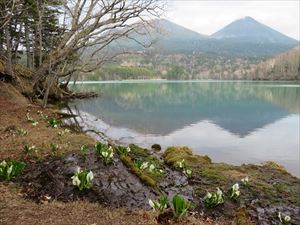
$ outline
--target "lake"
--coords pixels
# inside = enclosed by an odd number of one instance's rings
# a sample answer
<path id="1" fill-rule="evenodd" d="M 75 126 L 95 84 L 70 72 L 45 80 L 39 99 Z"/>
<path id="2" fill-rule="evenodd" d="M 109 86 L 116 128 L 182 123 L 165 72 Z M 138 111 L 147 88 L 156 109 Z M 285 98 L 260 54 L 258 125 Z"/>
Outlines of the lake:
<path id="1" fill-rule="evenodd" d="M 95 82 L 79 83 L 70 87 L 79 91 L 92 91 L 100 93 L 99 97 L 91 99 L 75 100 L 70 103 L 70 108 L 81 114 L 81 121 L 85 126 L 103 132 L 110 138 L 124 144 L 134 143 L 144 147 L 148 147 L 157 142 L 164 148 L 168 146 L 190 146 L 195 153 L 209 156 L 214 162 L 225 162 L 237 165 L 244 163 L 261 163 L 268 160 L 275 161 L 284 166 L 294 175 L 299 176 L 299 162 L 300 82 L 257 82 L 235 81 L 126 81 L 124 82 Z"/>

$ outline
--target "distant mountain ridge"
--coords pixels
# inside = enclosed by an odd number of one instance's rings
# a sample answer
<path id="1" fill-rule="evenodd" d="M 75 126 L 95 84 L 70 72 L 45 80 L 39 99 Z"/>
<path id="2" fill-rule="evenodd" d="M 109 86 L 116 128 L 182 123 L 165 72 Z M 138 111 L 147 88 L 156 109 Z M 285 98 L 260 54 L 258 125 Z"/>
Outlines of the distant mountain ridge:
<path id="1" fill-rule="evenodd" d="M 298 44 L 299 42 L 263 24 L 262 24 L 250 17 L 246 17 L 242 19 L 236 20 L 210 36 L 203 35 L 165 19 L 159 19 L 148 21 L 151 25 L 149 31 L 145 32 L 145 28 L 141 28 L 141 32 L 137 32 L 131 35 L 131 40 L 123 38 L 114 42 L 111 46 L 113 49 L 118 50 L 128 49 L 132 51 L 143 51 L 158 54 L 174 54 L 178 53 L 183 54 L 211 54 L 237 56 L 264 57 L 272 56 L 286 51 Z M 150 48 L 145 48 L 137 43 L 153 43 Z M 145 33 L 149 35 L 141 35 L 141 33 Z M 139 40 L 137 42 L 132 40 L 133 39 Z"/>
<path id="2" fill-rule="evenodd" d="M 251 17 L 248 16 L 241 19 L 236 20 L 210 36 L 211 38 L 220 39 L 218 40 L 231 39 L 237 41 L 257 43 L 268 43 L 289 44 L 294 45 L 298 43 L 298 41 L 283 34 L 257 21 Z"/>

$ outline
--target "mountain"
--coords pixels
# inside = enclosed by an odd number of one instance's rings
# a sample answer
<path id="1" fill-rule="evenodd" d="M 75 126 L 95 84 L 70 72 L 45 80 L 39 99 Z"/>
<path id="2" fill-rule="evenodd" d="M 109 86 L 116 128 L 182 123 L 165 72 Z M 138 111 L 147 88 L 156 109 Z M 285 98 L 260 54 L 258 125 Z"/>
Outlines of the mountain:
<path id="1" fill-rule="evenodd" d="M 212 54 L 243 57 L 244 56 L 249 57 L 269 57 L 284 52 L 297 45 L 298 41 L 288 37 L 258 22 L 250 17 L 245 17 L 244 19 L 240 19 L 230 24 L 214 34 L 210 36 L 203 35 L 179 25 L 165 19 L 153 20 L 148 22 L 151 24 L 147 31 L 143 28 L 139 31 L 130 35 L 131 39 L 123 38 L 120 39 L 114 42 L 110 47 L 117 51 L 125 49 L 133 51 L 141 51 L 158 54 L 175 54 L 179 53 L 184 54 Z M 150 48 L 145 48 L 138 43 L 153 43 Z M 148 35 L 141 35 L 141 33 L 145 33 Z M 139 40 L 137 42 L 132 39 Z"/>
<path id="2" fill-rule="evenodd" d="M 186 28 L 164 19 L 158 20 L 154 20 L 153 24 L 156 26 L 160 33 L 152 36 L 158 41 L 153 46 L 151 50 L 158 53 L 165 53 L 169 54 L 178 53 L 212 53 L 220 55 L 256 56 L 272 56 L 284 52 L 293 47 L 298 43 L 298 41 L 276 31 L 269 27 L 258 22 L 250 17 L 245 17 L 245 18 L 237 20 L 210 36 L 206 36 L 198 33 Z M 153 35 L 156 32 L 152 32 Z"/>
<path id="3" fill-rule="evenodd" d="M 293 45 L 297 45 L 298 41 L 287 36 L 261 23 L 250 17 L 244 17 L 244 18 L 236 20 L 210 36 L 212 38 L 220 40 L 232 40 L 242 42 L 256 43 L 265 44 L 274 44 Z"/>

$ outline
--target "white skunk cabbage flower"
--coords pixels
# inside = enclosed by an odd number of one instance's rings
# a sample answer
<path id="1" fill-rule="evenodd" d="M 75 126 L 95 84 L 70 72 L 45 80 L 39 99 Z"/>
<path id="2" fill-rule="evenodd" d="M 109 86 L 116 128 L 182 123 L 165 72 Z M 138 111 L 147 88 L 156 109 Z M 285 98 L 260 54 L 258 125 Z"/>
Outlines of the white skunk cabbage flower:
<path id="1" fill-rule="evenodd" d="M 247 185 L 249 183 L 249 179 L 250 178 L 246 177 L 242 179 L 241 178 L 241 182 L 245 185 Z"/>
<path id="2" fill-rule="evenodd" d="M 183 168 L 184 166 L 185 159 L 184 161 L 184 159 L 182 160 L 177 162 L 177 164 L 179 168 Z"/>
<path id="3" fill-rule="evenodd" d="M 5 160 L 1 162 L 0 165 L 0 166 L 4 166 L 4 168 L 7 164 Z"/>
<path id="4" fill-rule="evenodd" d="M 291 221 L 291 217 L 289 216 L 285 216 L 284 218 L 285 222 L 290 222 Z"/>
<path id="5" fill-rule="evenodd" d="M 192 174 L 192 170 L 188 169 L 184 170 L 184 172 L 187 176 L 191 176 Z"/>
<path id="6" fill-rule="evenodd" d="M 108 157 L 109 153 L 110 152 L 104 151 L 100 154 L 102 154 L 102 156 L 106 157 L 104 158 Z"/>
<path id="7" fill-rule="evenodd" d="M 71 177 L 72 181 L 72 184 L 75 186 L 79 186 L 81 182 L 78 177 L 77 174 Z"/>
<path id="8" fill-rule="evenodd" d="M 217 188 L 217 195 L 223 195 L 223 193 L 221 189 L 219 188 Z"/>
<path id="9" fill-rule="evenodd" d="M 239 189 L 239 184 L 237 183 L 233 185 L 232 188 L 233 191 L 238 191 Z"/>
<path id="10" fill-rule="evenodd" d="M 208 191 L 205 197 L 205 198 L 210 199 L 212 196 L 213 195 L 209 192 Z"/>
<path id="11" fill-rule="evenodd" d="M 129 146 L 126 148 L 127 153 L 131 152 L 131 150 Z"/>
<path id="12" fill-rule="evenodd" d="M 87 178 L 86 176 L 88 182 L 90 183 L 94 178 L 93 172 L 91 171 L 87 174 Z"/>
<path id="13" fill-rule="evenodd" d="M 144 170 L 144 169 L 148 168 L 149 164 L 148 162 L 143 162 L 141 166 L 140 165 L 140 169 Z"/>
<path id="14" fill-rule="evenodd" d="M 152 163 L 149 167 L 149 171 L 152 172 L 154 171 L 155 167 Z"/>
<path id="15" fill-rule="evenodd" d="M 287 223 L 291 221 L 291 217 L 287 215 L 283 217 L 283 216 L 280 211 L 278 214 L 278 217 L 281 223 Z"/>
<path id="16" fill-rule="evenodd" d="M 77 174 L 81 172 L 81 168 L 79 166 L 78 168 L 77 166 L 76 171 Z"/>
<path id="17" fill-rule="evenodd" d="M 11 165 L 8 169 L 7 171 L 7 175 L 10 176 L 11 172 L 12 174 L 13 165 Z"/>
<path id="18" fill-rule="evenodd" d="M 154 202 L 150 199 L 148 199 L 149 204 L 151 208 L 154 208 L 155 206 Z"/>

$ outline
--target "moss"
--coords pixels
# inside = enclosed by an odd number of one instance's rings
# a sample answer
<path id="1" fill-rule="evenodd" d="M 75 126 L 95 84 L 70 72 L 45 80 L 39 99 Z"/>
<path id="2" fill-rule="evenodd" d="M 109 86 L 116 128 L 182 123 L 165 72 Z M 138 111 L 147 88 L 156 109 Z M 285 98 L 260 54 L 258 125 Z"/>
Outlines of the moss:
<path id="1" fill-rule="evenodd" d="M 285 167 L 273 161 L 265 161 L 263 165 L 263 166 L 271 168 L 271 169 L 280 170 L 280 171 L 288 174 L 288 173 Z"/>
<path id="2" fill-rule="evenodd" d="M 206 177 L 208 179 L 212 179 L 214 181 L 226 181 L 226 177 L 219 171 L 213 168 L 205 167 L 201 169 L 199 173 L 200 173 L 200 176 Z"/>
<path id="3" fill-rule="evenodd" d="M 205 164 L 209 164 L 211 163 L 211 159 L 207 156 L 205 156 L 193 155 L 192 151 L 190 148 L 186 147 L 170 147 L 168 148 L 167 148 L 163 155 L 167 164 L 175 166 L 174 165 L 175 163 L 183 159 L 185 160 L 187 165 L 193 167 Z"/>
<path id="4" fill-rule="evenodd" d="M 120 158 L 125 165 L 137 176 L 138 176 L 143 183 L 149 186 L 155 187 L 155 188 L 157 187 L 157 183 L 153 178 L 149 176 L 141 170 L 135 166 L 132 160 L 129 156 L 121 155 Z"/>
<path id="5" fill-rule="evenodd" d="M 129 145 L 130 148 L 132 153 L 130 154 L 136 155 L 134 156 L 146 158 L 151 156 L 151 154 L 149 150 L 141 148 L 139 146 L 132 144 Z"/>

